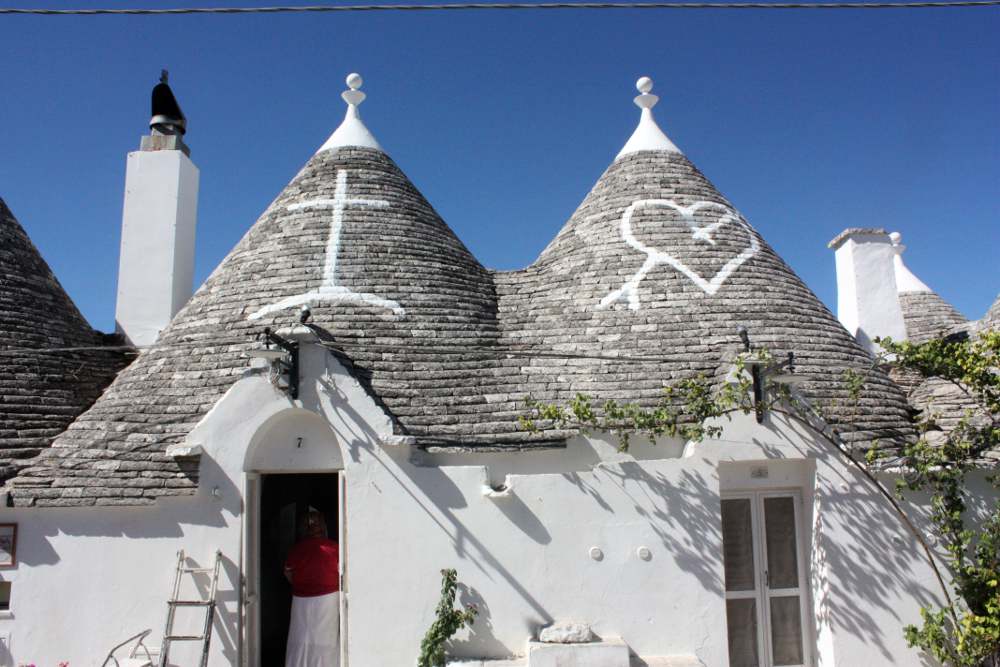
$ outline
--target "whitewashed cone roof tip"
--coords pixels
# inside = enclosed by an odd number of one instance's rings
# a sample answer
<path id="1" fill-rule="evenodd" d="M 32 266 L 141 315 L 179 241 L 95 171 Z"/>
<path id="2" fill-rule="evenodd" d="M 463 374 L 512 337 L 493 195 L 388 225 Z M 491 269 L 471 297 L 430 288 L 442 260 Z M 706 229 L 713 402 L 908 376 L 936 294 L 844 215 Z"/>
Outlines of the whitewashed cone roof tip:
<path id="1" fill-rule="evenodd" d="M 653 107 L 659 102 L 659 97 L 651 93 L 653 86 L 653 80 L 646 75 L 637 80 L 636 87 L 640 94 L 634 98 L 634 102 L 641 110 L 640 120 L 634 132 L 616 157 L 617 159 L 634 152 L 650 150 L 656 151 L 681 152 L 675 144 L 670 140 L 657 123 L 652 112 Z"/>
<path id="2" fill-rule="evenodd" d="M 366 93 L 360 90 L 363 84 L 363 77 L 357 73 L 351 73 L 345 78 L 348 89 L 341 94 L 342 99 L 346 102 L 347 108 L 344 119 L 340 125 L 319 149 L 316 153 L 344 147 L 355 147 L 370 148 L 384 152 L 380 144 L 361 119 L 358 108 L 366 98 Z"/>

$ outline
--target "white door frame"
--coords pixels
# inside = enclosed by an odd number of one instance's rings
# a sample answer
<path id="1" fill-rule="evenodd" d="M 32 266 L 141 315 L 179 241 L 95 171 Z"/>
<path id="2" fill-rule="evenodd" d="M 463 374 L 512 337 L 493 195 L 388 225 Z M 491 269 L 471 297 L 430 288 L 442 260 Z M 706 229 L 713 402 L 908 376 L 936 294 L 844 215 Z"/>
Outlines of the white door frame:
<path id="1" fill-rule="evenodd" d="M 243 581 L 244 637 L 243 667 L 260 667 L 260 623 L 259 600 L 259 517 L 261 474 L 257 472 L 246 472 L 244 476 L 243 553 L 244 572 L 242 574 Z"/>
<path id="2" fill-rule="evenodd" d="M 811 604 L 808 585 L 804 539 L 806 532 L 803 525 L 802 494 L 799 488 L 768 488 L 755 490 L 722 492 L 721 500 L 744 499 L 750 502 L 754 562 L 757 569 L 754 575 L 755 589 L 746 591 L 724 591 L 724 599 L 756 599 L 758 609 L 757 631 L 759 652 L 759 658 L 763 665 L 770 667 L 773 663 L 771 637 L 771 615 L 770 598 L 794 595 L 799 596 L 800 628 L 803 650 L 803 663 L 788 667 L 805 667 L 813 665 L 813 632 L 810 614 Z M 776 497 L 791 497 L 793 502 L 798 584 L 798 588 L 771 589 L 769 583 L 766 543 L 764 500 Z"/>
<path id="3" fill-rule="evenodd" d="M 342 589 L 340 597 L 341 667 L 347 667 L 346 635 L 347 625 L 347 597 L 343 587 L 347 582 L 346 561 L 346 541 L 347 537 L 345 504 L 346 492 L 346 477 L 343 469 L 248 471 L 244 473 L 243 552 L 243 594 L 244 638 L 243 667 L 263 667 L 260 662 L 260 611 L 259 604 L 260 566 L 259 562 L 260 530 L 259 512 L 262 486 L 260 478 L 264 475 L 307 474 L 319 474 L 336 475 L 338 488 L 338 530 L 340 561 L 338 569 Z"/>
<path id="4" fill-rule="evenodd" d="M 348 667 L 348 625 L 347 621 L 349 592 L 348 594 L 347 559 L 348 548 L 347 543 L 348 538 L 346 526 L 347 522 L 346 499 L 346 472 L 342 470 L 337 472 L 338 494 L 338 506 L 339 584 L 340 593 L 339 597 L 340 653 L 340 667 Z"/>

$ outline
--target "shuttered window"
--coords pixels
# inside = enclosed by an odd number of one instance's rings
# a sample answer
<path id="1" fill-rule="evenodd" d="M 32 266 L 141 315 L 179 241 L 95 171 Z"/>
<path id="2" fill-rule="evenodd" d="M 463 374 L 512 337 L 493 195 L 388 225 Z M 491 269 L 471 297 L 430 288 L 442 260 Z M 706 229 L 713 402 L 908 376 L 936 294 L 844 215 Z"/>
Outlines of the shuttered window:
<path id="1" fill-rule="evenodd" d="M 804 667 L 807 663 L 807 647 L 805 636 L 804 576 L 799 535 L 799 496 L 788 493 L 757 492 L 723 497 L 721 511 L 730 667 Z"/>

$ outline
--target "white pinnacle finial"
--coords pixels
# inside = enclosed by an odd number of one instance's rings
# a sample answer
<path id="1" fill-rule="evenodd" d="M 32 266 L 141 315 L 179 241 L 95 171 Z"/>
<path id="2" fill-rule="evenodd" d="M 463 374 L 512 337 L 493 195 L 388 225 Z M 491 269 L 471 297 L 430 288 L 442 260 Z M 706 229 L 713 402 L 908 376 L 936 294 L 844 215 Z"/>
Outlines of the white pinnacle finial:
<path id="1" fill-rule="evenodd" d="M 360 105 L 367 96 L 360 89 L 363 84 L 363 79 L 359 73 L 351 73 L 346 78 L 346 83 L 350 89 L 341 94 L 342 98 L 347 104 L 355 107 Z"/>
<path id="2" fill-rule="evenodd" d="M 904 263 L 901 255 L 906 248 L 902 243 L 902 235 L 898 232 L 892 232 L 889 235 L 895 254 L 893 258 L 896 285 L 898 293 L 914 292 L 928 292 L 932 291 L 929 287 L 913 274 Z"/>
<path id="3" fill-rule="evenodd" d="M 659 101 L 659 97 L 650 93 L 653 87 L 653 79 L 643 76 L 636 83 L 636 88 L 641 94 L 634 98 L 634 103 L 642 109 L 652 109 Z"/>
<path id="4" fill-rule="evenodd" d="M 624 147 L 619 153 L 616 159 L 633 152 L 645 150 L 659 150 L 671 152 L 681 152 L 661 130 L 652 115 L 652 108 L 659 102 L 659 97 L 651 93 L 653 86 L 653 81 L 650 77 L 644 76 L 636 80 L 636 87 L 640 94 L 634 98 L 634 103 L 642 110 L 638 126 Z"/>
<path id="5" fill-rule="evenodd" d="M 341 97 L 348 105 L 344 120 L 338 128 L 320 148 L 318 152 L 349 146 L 364 147 L 383 150 L 377 141 L 361 120 L 358 107 L 366 98 L 366 94 L 360 90 L 363 84 L 363 77 L 357 73 L 351 73 L 345 78 L 348 89 L 341 93 Z"/>

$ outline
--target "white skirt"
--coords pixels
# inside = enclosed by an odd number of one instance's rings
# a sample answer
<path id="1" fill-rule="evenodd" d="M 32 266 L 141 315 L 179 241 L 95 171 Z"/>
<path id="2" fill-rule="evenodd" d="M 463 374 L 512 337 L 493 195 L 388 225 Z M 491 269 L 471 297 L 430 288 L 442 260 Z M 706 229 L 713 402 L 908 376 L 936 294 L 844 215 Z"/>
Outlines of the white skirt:
<path id="1" fill-rule="evenodd" d="M 293 597 L 285 663 L 285 667 L 339 667 L 340 661 L 339 592 L 325 595 L 310 597 Z"/>

